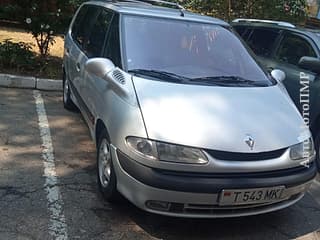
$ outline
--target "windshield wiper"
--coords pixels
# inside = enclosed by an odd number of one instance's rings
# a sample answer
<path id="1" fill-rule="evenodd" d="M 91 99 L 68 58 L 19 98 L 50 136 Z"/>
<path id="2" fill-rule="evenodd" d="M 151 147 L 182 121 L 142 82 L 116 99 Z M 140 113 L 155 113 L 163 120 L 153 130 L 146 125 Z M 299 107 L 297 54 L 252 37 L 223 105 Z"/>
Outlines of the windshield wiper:
<path id="1" fill-rule="evenodd" d="M 147 76 L 158 79 L 159 80 L 164 80 L 162 81 L 168 80 L 172 82 L 184 83 L 190 80 L 189 78 L 182 76 L 169 72 L 156 70 L 138 69 L 132 69 L 134 70 L 130 70 L 127 72 L 139 75 Z"/>
<path id="2" fill-rule="evenodd" d="M 197 82 L 201 83 L 214 84 L 226 86 L 233 85 L 240 85 L 259 86 L 268 86 L 268 84 L 264 82 L 255 81 L 242 78 L 243 77 L 235 76 L 216 76 L 212 77 L 207 77 L 191 79 L 192 82 Z"/>

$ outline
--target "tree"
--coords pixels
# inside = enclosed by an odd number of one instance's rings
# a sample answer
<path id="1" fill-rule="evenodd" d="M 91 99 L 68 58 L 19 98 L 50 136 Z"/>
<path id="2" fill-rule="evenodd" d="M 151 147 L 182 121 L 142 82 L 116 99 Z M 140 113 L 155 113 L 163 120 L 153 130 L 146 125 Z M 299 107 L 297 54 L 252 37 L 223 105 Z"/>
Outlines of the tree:
<path id="1" fill-rule="evenodd" d="M 235 18 L 256 18 L 260 19 L 281 20 L 293 22 L 298 23 L 304 20 L 306 16 L 306 0 L 237 0 L 180 0 L 179 2 L 188 8 L 198 12 L 224 19 L 230 21 Z"/>
<path id="2" fill-rule="evenodd" d="M 30 32 L 36 40 L 41 56 L 46 57 L 50 49 L 50 45 L 54 43 L 54 35 L 58 33 L 64 33 L 76 9 L 84 0 L 31 0 L 27 1 L 23 0 L 12 0 L 11 6 L 5 6 L 0 12 L 0 14 L 13 15 L 15 19 L 9 19 L 24 23 L 25 28 Z M 187 8 L 200 13 L 230 21 L 236 18 L 252 18 L 288 21 L 298 23 L 302 22 L 306 16 L 306 0 L 178 0 L 183 5 Z M 177 0 L 170 0 L 175 3 Z"/>
<path id="3" fill-rule="evenodd" d="M 64 32 L 67 24 L 70 18 L 70 10 L 73 5 L 68 1 L 64 1 L 60 0 L 56 1 L 44 0 L 30 0 L 24 11 L 26 29 L 32 34 L 36 41 L 41 57 L 45 58 L 49 54 L 50 46 L 55 43 L 54 36 L 58 33 Z"/>
<path id="4" fill-rule="evenodd" d="M 48 56 L 51 44 L 54 44 L 54 36 L 58 34 L 65 33 L 71 19 L 76 9 L 84 0 L 31 0 L 27 1 L 23 0 L 12 0 L 10 4 L 4 7 L 10 9 L 14 9 L 15 13 L 15 18 L 10 20 L 18 21 L 23 24 L 24 28 L 32 34 L 36 41 L 41 57 L 44 58 Z"/>

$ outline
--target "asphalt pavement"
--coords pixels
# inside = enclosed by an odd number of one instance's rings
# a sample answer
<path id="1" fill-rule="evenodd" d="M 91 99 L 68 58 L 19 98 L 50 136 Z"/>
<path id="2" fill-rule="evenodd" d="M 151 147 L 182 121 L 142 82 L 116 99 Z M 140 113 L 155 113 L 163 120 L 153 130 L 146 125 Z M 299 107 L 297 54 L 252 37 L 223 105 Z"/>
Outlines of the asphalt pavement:
<path id="1" fill-rule="evenodd" d="M 89 135 L 89 131 L 80 114 L 66 111 L 62 105 L 62 94 L 58 92 L 39 92 L 35 90 L 0 88 L 0 240 L 13 239 L 57 239 L 61 240 L 74 239 L 104 239 L 108 240 L 139 239 L 211 239 L 301 239 L 305 240 L 314 239 L 320 239 L 320 178 L 315 182 L 307 195 L 297 204 L 284 210 L 264 215 L 230 219 L 214 219 L 208 220 L 172 218 L 154 215 L 141 211 L 126 200 L 122 201 L 118 204 L 110 204 L 103 200 L 96 187 L 95 158 L 96 151 L 93 143 Z"/>

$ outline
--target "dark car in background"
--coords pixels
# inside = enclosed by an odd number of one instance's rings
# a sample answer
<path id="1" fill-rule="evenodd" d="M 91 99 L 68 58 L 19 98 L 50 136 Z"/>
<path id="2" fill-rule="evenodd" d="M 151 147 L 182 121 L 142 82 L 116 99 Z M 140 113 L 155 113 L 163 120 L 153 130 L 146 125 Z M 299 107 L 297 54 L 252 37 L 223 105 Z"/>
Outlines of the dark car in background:
<path id="1" fill-rule="evenodd" d="M 286 77 L 283 82 L 290 96 L 305 119 L 309 119 L 310 123 L 310 127 L 313 134 L 316 145 L 318 158 L 318 169 L 320 169 L 319 151 L 320 139 L 320 30 L 309 29 L 297 27 L 290 23 L 264 20 L 250 19 L 237 19 L 232 22 L 233 27 L 257 56 L 258 60 L 270 72 L 274 69 L 280 69 L 286 73 Z M 309 81 L 304 81 L 309 78 Z"/>

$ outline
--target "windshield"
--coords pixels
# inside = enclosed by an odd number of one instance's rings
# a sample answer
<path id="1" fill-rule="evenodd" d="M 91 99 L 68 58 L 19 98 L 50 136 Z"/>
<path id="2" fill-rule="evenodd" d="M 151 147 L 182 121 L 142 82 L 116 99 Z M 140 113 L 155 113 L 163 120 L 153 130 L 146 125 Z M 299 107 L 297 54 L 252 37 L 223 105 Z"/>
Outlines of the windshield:
<path id="1" fill-rule="evenodd" d="M 158 18 L 153 18 L 129 15 L 124 17 L 123 25 L 124 31 L 125 50 L 127 71 L 135 73 L 141 73 L 145 75 L 149 73 L 153 76 L 161 74 L 180 76 L 198 82 L 218 81 L 220 76 L 224 83 L 230 80 L 233 84 L 236 79 L 245 79 L 247 83 L 258 82 L 268 86 L 273 85 L 271 81 L 251 56 L 241 42 L 230 30 L 218 25 L 191 22 Z"/>

